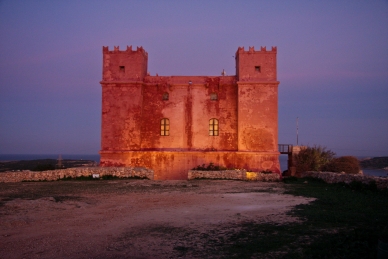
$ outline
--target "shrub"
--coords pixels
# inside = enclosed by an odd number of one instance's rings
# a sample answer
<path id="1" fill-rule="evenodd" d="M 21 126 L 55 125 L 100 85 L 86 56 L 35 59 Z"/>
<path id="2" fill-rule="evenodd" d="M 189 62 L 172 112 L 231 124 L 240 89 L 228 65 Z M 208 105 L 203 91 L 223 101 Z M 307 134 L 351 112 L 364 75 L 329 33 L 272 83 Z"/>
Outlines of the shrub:
<path id="1" fill-rule="evenodd" d="M 214 163 L 209 163 L 209 165 L 207 166 L 204 164 L 198 166 L 192 169 L 192 170 L 205 171 L 221 171 L 226 170 L 226 168 L 222 166 L 216 165 L 212 164 Z"/>
<path id="2" fill-rule="evenodd" d="M 344 172 L 348 174 L 358 174 L 360 170 L 360 166 L 359 161 L 356 157 L 352 156 L 342 156 L 344 157 L 335 158 L 328 164 L 326 165 L 324 169 L 325 171 L 338 172 Z"/>
<path id="3" fill-rule="evenodd" d="M 295 156 L 296 164 L 296 173 L 300 173 L 308 171 L 321 171 L 324 167 L 325 166 L 331 162 L 335 155 L 335 153 L 330 150 L 326 150 L 326 148 L 324 147 L 319 146 L 315 146 L 313 147 L 307 147 L 303 149 Z"/>
<path id="4" fill-rule="evenodd" d="M 39 164 L 35 166 L 31 171 L 40 171 L 55 170 L 55 166 L 51 164 Z"/>

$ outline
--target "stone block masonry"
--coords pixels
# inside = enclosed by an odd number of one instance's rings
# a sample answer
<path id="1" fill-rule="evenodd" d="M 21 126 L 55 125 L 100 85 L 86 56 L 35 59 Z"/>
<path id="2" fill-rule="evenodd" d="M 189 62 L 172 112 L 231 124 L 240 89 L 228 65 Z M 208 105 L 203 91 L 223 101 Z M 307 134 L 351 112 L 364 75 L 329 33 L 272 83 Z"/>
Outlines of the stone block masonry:
<path id="1" fill-rule="evenodd" d="M 244 170 L 234 170 L 212 171 L 208 171 L 190 170 L 188 173 L 188 180 L 201 179 L 216 179 L 233 180 L 256 181 L 273 182 L 282 180 L 280 174 L 272 173 L 248 172 Z"/>
<path id="2" fill-rule="evenodd" d="M 38 172 L 29 171 L 11 172 L 6 172 L 0 173 L 0 182 L 11 182 L 34 181 L 54 181 L 69 177 L 73 178 L 80 177 L 87 177 L 92 176 L 97 174 L 100 178 L 108 175 L 117 177 L 122 178 L 141 178 L 153 180 L 154 178 L 154 174 L 153 170 L 148 169 L 139 167 L 108 167 L 104 168 L 98 167 L 81 167 L 79 168 L 73 168 L 57 170 L 53 170 Z"/>
<path id="3" fill-rule="evenodd" d="M 100 167 L 144 167 L 152 169 L 156 180 L 184 180 L 188 178 L 188 171 L 198 165 L 214 163 L 227 168 L 242 168 L 254 172 L 269 171 L 280 174 L 278 143 L 278 87 L 276 58 L 277 48 L 266 49 L 264 46 L 257 50 L 252 46 L 247 50 L 240 46 L 235 54 L 236 74 L 227 76 L 176 76 L 172 75 L 168 76 L 151 75 L 148 71 L 148 53 L 141 47 L 134 49 L 130 46 L 123 50 L 116 47 L 112 50 L 103 46 L 103 66 L 101 86 L 102 95 Z"/>

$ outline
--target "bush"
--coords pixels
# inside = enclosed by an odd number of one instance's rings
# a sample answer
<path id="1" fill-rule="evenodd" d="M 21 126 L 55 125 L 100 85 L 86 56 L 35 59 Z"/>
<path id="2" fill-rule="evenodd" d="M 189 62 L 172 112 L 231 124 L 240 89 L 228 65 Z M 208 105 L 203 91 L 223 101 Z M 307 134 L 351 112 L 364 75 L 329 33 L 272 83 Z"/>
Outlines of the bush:
<path id="1" fill-rule="evenodd" d="M 319 146 L 316 146 L 312 147 L 307 147 L 303 149 L 295 156 L 296 164 L 296 173 L 300 173 L 308 171 L 320 171 L 327 165 L 331 162 L 335 155 L 335 153 L 330 150 L 326 150 L 326 148 L 324 147 Z"/>
<path id="2" fill-rule="evenodd" d="M 339 172 L 344 172 L 348 174 L 358 174 L 360 170 L 360 166 L 359 161 L 356 157 L 350 156 L 342 156 L 344 157 L 335 158 L 328 164 L 326 165 L 324 169 L 325 171 L 336 172 L 341 173 Z"/>
<path id="3" fill-rule="evenodd" d="M 216 165 L 212 164 L 214 163 L 209 163 L 209 165 L 207 166 L 204 164 L 198 166 L 192 169 L 192 170 L 203 171 L 220 171 L 227 170 L 227 168 L 222 166 Z"/>
<path id="4" fill-rule="evenodd" d="M 55 170 L 55 166 L 51 164 L 39 164 L 35 166 L 31 171 L 40 171 Z"/>

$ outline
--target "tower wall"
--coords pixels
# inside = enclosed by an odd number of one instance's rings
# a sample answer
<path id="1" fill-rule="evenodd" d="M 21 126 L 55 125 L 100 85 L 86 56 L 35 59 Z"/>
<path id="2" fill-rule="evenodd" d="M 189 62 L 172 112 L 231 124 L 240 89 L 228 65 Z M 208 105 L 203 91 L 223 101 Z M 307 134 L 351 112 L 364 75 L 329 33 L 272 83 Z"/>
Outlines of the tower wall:
<path id="1" fill-rule="evenodd" d="M 245 51 L 243 47 L 239 47 L 236 53 L 236 75 L 239 82 L 246 81 L 252 82 L 265 81 L 271 81 L 273 82 L 277 80 L 277 69 L 276 60 L 277 48 L 273 46 L 270 51 L 266 51 L 266 47 L 261 47 L 260 51 L 256 51 L 253 47 L 249 47 L 249 50 Z"/>
<path id="2" fill-rule="evenodd" d="M 122 83 L 102 83 L 102 112 L 101 143 L 102 151 L 117 150 L 140 150 L 141 148 L 142 103 L 142 85 L 134 83 L 120 84 Z"/>
<path id="3" fill-rule="evenodd" d="M 103 81 L 143 81 L 143 80 L 147 73 L 148 59 L 148 53 L 141 47 L 137 47 L 137 50 L 132 50 L 132 46 L 130 46 L 124 51 L 120 51 L 118 47 L 114 47 L 114 51 L 109 51 L 108 47 L 103 47 Z"/>
<path id="4" fill-rule="evenodd" d="M 190 150 L 197 151 L 237 151 L 237 88 L 235 77 L 176 76 L 169 77 L 147 76 L 142 84 L 130 84 L 132 88 L 136 88 L 137 93 L 131 92 L 136 98 L 131 102 L 132 97 L 122 94 L 119 88 L 118 93 L 113 99 L 121 107 L 124 102 L 124 109 L 130 113 L 137 112 L 135 116 L 130 117 L 131 121 L 140 116 L 140 130 L 139 144 L 141 150 L 186 151 Z M 212 117 L 218 119 L 220 124 L 220 131 L 219 136 L 209 136 L 209 121 Z M 161 136 L 160 131 L 160 121 L 164 118 L 169 118 L 170 127 L 169 136 Z M 217 94 L 217 100 L 210 100 L 210 94 Z M 163 94 L 168 94 L 168 100 L 163 100 Z M 116 124 L 120 124 L 123 118 L 118 118 Z M 107 117 L 115 116 L 116 111 Z M 128 99 L 132 106 L 128 107 Z M 133 137 L 129 142 L 134 142 Z M 136 99 L 139 94 L 141 98 Z"/>
<path id="5" fill-rule="evenodd" d="M 113 150 L 141 150 L 141 134 L 143 98 L 142 89 L 142 82 L 147 73 L 148 55 L 141 46 L 134 51 L 130 45 L 126 50 L 122 51 L 117 47 L 110 51 L 107 47 L 103 47 L 103 78 L 101 82 L 102 90 L 102 120 L 101 141 L 102 151 Z"/>
<path id="6" fill-rule="evenodd" d="M 249 151 L 278 153 L 278 83 L 276 73 L 276 47 L 272 47 L 272 51 L 267 51 L 265 47 L 261 47 L 260 51 L 255 51 L 253 46 L 247 52 L 243 48 L 239 48 L 236 54 L 236 64 L 238 84 L 238 151 Z"/>

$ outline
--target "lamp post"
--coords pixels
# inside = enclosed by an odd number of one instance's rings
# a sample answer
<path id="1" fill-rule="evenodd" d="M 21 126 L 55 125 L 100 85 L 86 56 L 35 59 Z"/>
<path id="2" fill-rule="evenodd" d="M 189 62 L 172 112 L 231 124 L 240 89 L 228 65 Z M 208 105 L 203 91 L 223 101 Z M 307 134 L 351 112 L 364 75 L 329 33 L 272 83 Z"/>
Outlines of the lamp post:
<path id="1" fill-rule="evenodd" d="M 296 120 L 296 141 L 298 147 L 298 123 L 299 117 L 297 117 Z"/>

